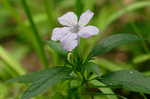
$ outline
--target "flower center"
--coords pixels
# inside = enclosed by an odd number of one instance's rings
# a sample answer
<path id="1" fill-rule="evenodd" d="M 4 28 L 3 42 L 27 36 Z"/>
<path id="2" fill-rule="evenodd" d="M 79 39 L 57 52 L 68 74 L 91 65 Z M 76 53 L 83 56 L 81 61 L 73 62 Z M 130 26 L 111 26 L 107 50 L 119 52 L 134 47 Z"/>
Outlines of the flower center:
<path id="1" fill-rule="evenodd" d="M 77 23 L 77 25 L 74 25 L 71 29 L 70 31 L 73 33 L 75 33 L 79 32 L 80 27 Z"/>

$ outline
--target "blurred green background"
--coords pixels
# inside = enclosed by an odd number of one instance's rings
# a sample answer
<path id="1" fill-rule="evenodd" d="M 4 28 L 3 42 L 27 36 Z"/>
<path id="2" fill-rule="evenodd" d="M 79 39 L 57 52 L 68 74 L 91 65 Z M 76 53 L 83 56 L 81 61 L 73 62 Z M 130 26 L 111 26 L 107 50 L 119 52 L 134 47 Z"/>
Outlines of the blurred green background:
<path id="1" fill-rule="evenodd" d="M 100 67 L 102 73 L 107 73 L 111 71 L 115 71 L 125 69 L 135 69 L 142 72 L 146 75 L 150 75 L 150 0 L 0 0 L 0 99 L 18 99 L 26 87 L 24 85 L 15 83 L 16 84 L 9 84 L 4 81 L 20 75 L 30 72 L 36 71 L 42 69 L 46 67 L 50 67 L 63 64 L 63 58 L 64 60 L 63 52 L 56 51 L 45 42 L 46 40 L 50 40 L 51 32 L 54 27 L 58 27 L 60 26 L 57 21 L 57 17 L 60 16 L 69 11 L 73 11 L 77 13 L 78 16 L 84 11 L 88 9 L 92 10 L 96 14 L 90 23 L 90 24 L 95 25 L 100 29 L 101 33 L 98 35 L 89 39 L 81 39 L 80 50 L 84 57 L 85 57 L 95 42 L 105 37 L 113 34 L 122 33 L 128 33 L 135 34 L 145 39 L 143 42 L 139 43 L 129 44 L 118 48 L 102 56 L 99 56 L 95 61 Z M 120 94 L 130 99 L 144 99 L 142 95 L 135 93 L 122 90 L 115 90 L 115 92 Z M 63 99 L 58 97 L 60 96 L 55 94 L 62 88 L 56 87 L 54 91 L 44 94 L 33 99 L 50 99 L 50 96 L 54 96 L 52 99 Z M 109 97 L 102 96 L 98 96 L 97 99 L 106 99 Z"/>

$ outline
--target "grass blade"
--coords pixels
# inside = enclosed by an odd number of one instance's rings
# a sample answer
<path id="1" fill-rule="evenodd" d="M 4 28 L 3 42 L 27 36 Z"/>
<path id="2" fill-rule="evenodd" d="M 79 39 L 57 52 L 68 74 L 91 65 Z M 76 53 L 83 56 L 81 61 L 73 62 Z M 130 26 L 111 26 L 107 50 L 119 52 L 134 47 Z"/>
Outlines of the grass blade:
<path id="1" fill-rule="evenodd" d="M 37 29 L 33 21 L 33 19 L 28 6 L 26 0 L 21 0 L 22 5 L 26 14 L 31 26 L 33 33 L 32 35 L 35 40 L 35 48 L 37 49 L 34 49 L 38 52 L 37 53 L 42 61 L 45 67 L 47 68 L 48 66 L 48 62 L 46 56 L 44 52 L 44 45 L 40 37 Z"/>
<path id="2" fill-rule="evenodd" d="M 46 12 L 48 20 L 51 25 L 50 24 L 51 28 L 55 25 L 54 20 L 54 14 L 53 7 L 54 3 L 53 5 L 53 0 L 44 0 L 44 5 Z"/>
<path id="3" fill-rule="evenodd" d="M 19 75 L 25 74 L 25 71 L 20 64 L 21 63 L 16 62 L 18 61 L 16 60 L 12 57 L 10 57 L 12 56 L 8 54 L 3 47 L 0 46 L 0 58 L 7 64 L 8 64 L 9 67 L 13 70 Z"/>
<path id="4" fill-rule="evenodd" d="M 133 11 L 138 9 L 143 8 L 147 6 L 150 6 L 150 2 L 148 1 L 144 1 L 140 2 L 137 2 L 128 6 L 127 7 L 120 10 L 116 12 L 111 15 L 110 14 L 108 18 L 106 18 L 106 20 L 105 24 L 101 25 L 103 24 L 99 24 L 99 28 L 100 26 L 101 30 L 105 30 L 108 26 L 120 17 L 126 13 Z"/>

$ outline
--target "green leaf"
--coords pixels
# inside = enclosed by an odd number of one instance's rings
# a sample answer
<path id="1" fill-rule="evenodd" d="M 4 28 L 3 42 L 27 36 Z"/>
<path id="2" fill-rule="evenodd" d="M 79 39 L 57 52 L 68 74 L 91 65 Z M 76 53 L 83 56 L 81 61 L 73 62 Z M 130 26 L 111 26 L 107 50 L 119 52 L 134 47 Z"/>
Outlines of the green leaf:
<path id="1" fill-rule="evenodd" d="M 16 81 L 19 80 L 17 81 L 24 82 L 32 82 L 31 86 L 29 86 L 29 87 L 24 93 L 21 99 L 30 99 L 32 97 L 40 94 L 43 93 L 48 90 L 48 88 L 52 86 L 61 81 L 66 80 L 70 78 L 70 74 L 71 70 L 69 68 L 65 67 L 56 67 L 51 69 L 40 71 L 41 72 L 36 72 L 31 74 L 25 75 L 27 76 L 22 76 L 22 79 L 21 77 L 17 79 L 16 77 Z"/>
<path id="2" fill-rule="evenodd" d="M 66 55 L 67 54 L 67 50 L 66 52 L 61 46 L 60 43 L 59 43 L 55 41 L 48 41 L 47 43 L 50 48 L 51 48 L 56 52 L 61 55 Z"/>
<path id="3" fill-rule="evenodd" d="M 120 70 L 122 71 L 113 72 L 104 76 L 103 76 L 100 78 L 99 79 L 101 82 L 107 85 L 110 85 L 115 87 L 116 88 L 121 88 L 131 91 L 145 93 L 150 94 L 150 76 L 145 76 L 141 73 L 137 71 L 133 70 Z"/>
<path id="4" fill-rule="evenodd" d="M 103 54 L 108 52 L 114 48 L 115 48 L 121 45 L 130 43 L 131 42 L 140 40 L 142 39 L 136 36 L 137 35 L 127 34 L 117 34 L 110 36 L 102 40 L 100 43 L 96 44 L 96 45 L 91 52 L 91 56 L 96 56 L 100 54 Z"/>
<path id="5" fill-rule="evenodd" d="M 33 83 L 38 81 L 39 80 L 49 78 L 49 76 L 50 76 L 58 72 L 66 70 L 66 71 L 70 71 L 70 69 L 66 67 L 53 67 L 55 68 L 50 68 L 45 70 L 37 71 L 39 72 L 34 72 L 21 76 L 14 78 L 8 81 L 10 82 L 14 82 L 27 83 Z"/>

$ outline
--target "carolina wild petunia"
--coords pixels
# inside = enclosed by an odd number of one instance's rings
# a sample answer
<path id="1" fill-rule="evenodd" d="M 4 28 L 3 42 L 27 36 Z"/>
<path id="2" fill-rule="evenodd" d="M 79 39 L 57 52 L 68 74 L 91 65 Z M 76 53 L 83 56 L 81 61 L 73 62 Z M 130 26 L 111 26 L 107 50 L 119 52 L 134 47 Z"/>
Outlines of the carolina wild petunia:
<path id="1" fill-rule="evenodd" d="M 64 49 L 68 51 L 72 51 L 78 44 L 78 42 L 80 38 L 80 37 L 87 38 L 88 38 L 99 33 L 99 29 L 97 27 L 89 25 L 87 25 L 93 16 L 95 14 L 92 11 L 88 10 L 86 11 L 80 16 L 79 21 L 78 20 L 78 19 L 75 13 L 73 12 L 69 12 L 58 18 L 58 22 L 63 25 L 65 26 L 63 27 L 55 28 L 52 33 L 52 35 L 51 40 L 58 41 L 60 41 L 61 44 Z"/>

